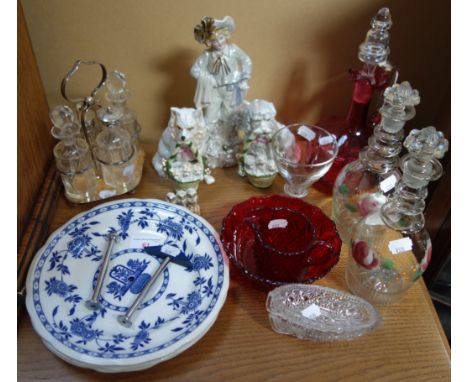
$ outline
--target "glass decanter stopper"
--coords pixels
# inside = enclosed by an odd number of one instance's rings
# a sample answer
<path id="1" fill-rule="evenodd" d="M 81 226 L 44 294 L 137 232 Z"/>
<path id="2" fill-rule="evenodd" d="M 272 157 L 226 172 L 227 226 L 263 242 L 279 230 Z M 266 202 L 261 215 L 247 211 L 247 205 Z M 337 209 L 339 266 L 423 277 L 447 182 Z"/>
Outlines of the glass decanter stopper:
<path id="1" fill-rule="evenodd" d="M 50 133 L 55 137 L 61 141 L 55 145 L 53 151 L 57 169 L 61 176 L 67 199 L 75 203 L 82 203 L 91 201 L 95 192 L 96 184 L 97 180 L 94 165 L 89 147 L 85 140 L 80 137 L 80 127 L 77 123 L 72 109 L 67 106 L 57 106 L 49 113 L 53 126 Z"/>
<path id="2" fill-rule="evenodd" d="M 126 130 L 130 135 L 133 144 L 139 155 L 145 155 L 140 145 L 139 138 L 141 127 L 138 123 L 136 113 L 132 110 L 128 108 L 127 103 L 129 96 L 129 92 L 126 86 L 127 82 L 124 74 L 118 71 L 112 71 L 109 76 L 106 82 L 106 87 L 107 91 L 105 97 L 112 107 L 121 108 L 122 116 L 119 121 L 122 128 Z"/>
<path id="3" fill-rule="evenodd" d="M 359 45 L 358 59 L 364 64 L 359 71 L 351 71 L 351 76 L 353 83 L 352 100 L 346 118 L 338 117 L 331 117 L 320 120 L 316 125 L 322 127 L 336 136 L 340 147 L 338 154 L 330 170 L 318 181 L 314 184 L 315 188 L 324 193 L 331 194 L 335 180 L 339 172 L 346 164 L 358 159 L 360 150 L 366 145 L 369 136 L 367 132 L 367 119 L 369 108 L 374 92 L 379 88 L 387 85 L 389 80 L 379 65 L 385 65 L 389 52 L 388 44 L 389 40 L 388 30 L 392 24 L 388 8 L 382 8 L 372 20 L 371 28 L 367 33 L 365 41 Z"/>
<path id="4" fill-rule="evenodd" d="M 373 84 L 374 92 L 369 108 L 367 127 L 367 135 L 372 135 L 374 128 L 380 121 L 380 115 L 379 110 L 383 103 L 383 93 L 386 87 L 391 83 L 396 83 L 398 75 L 394 67 L 390 62 L 388 58 L 390 53 L 390 46 L 389 48 L 390 37 L 389 30 L 392 25 L 392 21 L 390 11 L 388 7 L 382 7 L 373 18 L 371 22 L 372 29 L 368 33 L 366 40 L 368 44 L 360 53 L 362 55 L 367 50 L 372 48 L 372 41 L 377 45 L 383 44 L 387 50 L 386 59 L 379 62 L 375 72 L 375 83 Z"/>
<path id="5" fill-rule="evenodd" d="M 442 175 L 442 166 L 436 158 L 442 158 L 448 147 L 448 142 L 441 132 L 437 132 L 434 127 L 427 127 L 421 130 L 412 130 L 403 144 L 409 153 L 401 159 L 402 178 L 396 187 L 394 195 L 382 206 L 381 210 L 368 215 L 359 222 L 353 234 L 351 255 L 348 261 L 345 275 L 348 288 L 354 293 L 373 303 L 389 304 L 398 300 L 426 270 L 432 254 L 432 247 L 430 237 L 425 227 L 423 211 L 427 194 L 427 183 L 437 179 Z"/>
<path id="6" fill-rule="evenodd" d="M 108 106 L 98 110 L 97 115 L 103 125 L 103 129 L 96 139 L 96 147 L 95 155 L 100 165 L 103 179 L 105 184 L 109 186 L 119 194 L 129 191 L 136 187 L 140 180 L 142 174 L 137 165 L 137 155 L 130 135 L 127 130 L 121 127 L 119 122 L 122 117 L 122 109 L 118 107 Z"/>
<path id="7" fill-rule="evenodd" d="M 376 127 L 373 136 L 368 140 L 369 145 L 360 151 L 359 160 L 350 163 L 343 168 L 336 179 L 333 191 L 332 217 L 335 222 L 341 238 L 345 243 L 350 243 L 352 231 L 356 225 L 364 216 L 376 211 L 387 201 L 387 197 L 394 189 L 401 176 L 398 166 L 398 156 L 402 148 L 403 129 L 406 122 L 415 116 L 415 105 L 419 105 L 420 99 L 418 91 L 412 88 L 408 81 L 386 88 L 384 95 L 384 104 L 381 109 L 382 120 Z"/>

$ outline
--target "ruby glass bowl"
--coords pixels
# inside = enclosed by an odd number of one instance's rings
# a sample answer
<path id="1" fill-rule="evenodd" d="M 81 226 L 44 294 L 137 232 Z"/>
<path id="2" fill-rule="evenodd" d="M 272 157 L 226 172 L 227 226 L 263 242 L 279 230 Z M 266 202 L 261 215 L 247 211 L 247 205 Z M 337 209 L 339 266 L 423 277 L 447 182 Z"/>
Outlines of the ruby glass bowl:
<path id="1" fill-rule="evenodd" d="M 336 230 L 334 222 L 327 217 L 319 208 L 299 199 L 281 195 L 274 195 L 267 197 L 253 197 L 234 206 L 223 221 L 221 233 L 221 240 L 227 254 L 234 265 L 246 276 L 257 284 L 266 287 L 273 287 L 284 284 L 293 283 L 310 283 L 326 275 L 338 261 L 341 248 L 341 240 Z"/>

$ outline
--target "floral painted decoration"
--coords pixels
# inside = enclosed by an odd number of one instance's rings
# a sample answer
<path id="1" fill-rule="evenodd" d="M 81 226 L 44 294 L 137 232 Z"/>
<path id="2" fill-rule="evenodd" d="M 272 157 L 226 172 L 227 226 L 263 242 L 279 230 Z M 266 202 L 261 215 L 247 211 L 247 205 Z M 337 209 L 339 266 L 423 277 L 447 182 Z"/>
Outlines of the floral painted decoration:
<path id="1" fill-rule="evenodd" d="M 361 266 L 367 269 L 372 269 L 376 268 L 379 264 L 379 259 L 375 256 L 374 252 L 370 249 L 365 241 L 358 241 L 353 243 L 352 248 L 352 255 L 355 261 Z"/>
<path id="2" fill-rule="evenodd" d="M 386 202 L 387 199 L 382 193 L 378 192 L 371 194 L 365 194 L 360 197 L 357 203 L 357 208 L 361 216 L 365 216 L 376 211 Z"/>

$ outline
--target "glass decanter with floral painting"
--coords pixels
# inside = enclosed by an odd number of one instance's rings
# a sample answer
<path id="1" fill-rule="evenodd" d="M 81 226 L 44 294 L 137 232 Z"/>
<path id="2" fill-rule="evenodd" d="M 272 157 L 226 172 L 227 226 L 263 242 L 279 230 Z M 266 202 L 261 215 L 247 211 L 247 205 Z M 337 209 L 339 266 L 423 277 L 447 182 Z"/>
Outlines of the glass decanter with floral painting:
<path id="1" fill-rule="evenodd" d="M 386 88 L 384 95 L 384 103 L 380 111 L 382 118 L 374 130 L 374 134 L 368 141 L 369 145 L 360 152 L 359 159 L 346 165 L 339 174 L 335 182 L 333 193 L 332 216 L 343 242 L 349 243 L 354 228 L 361 218 L 370 213 L 377 211 L 387 200 L 388 195 L 392 193 L 401 176 L 400 170 L 398 169 L 399 155 L 402 149 L 403 131 L 406 122 L 415 116 L 415 106 L 419 104 L 420 100 L 418 91 L 412 88 L 408 81 Z"/>
<path id="2" fill-rule="evenodd" d="M 372 20 L 371 27 L 366 36 L 365 40 L 359 47 L 358 59 L 364 64 L 360 70 L 350 70 L 353 83 L 352 99 L 346 117 L 331 117 L 322 119 L 315 124 L 336 135 L 339 146 L 339 152 L 330 170 L 318 181 L 313 186 L 318 190 L 328 194 L 332 193 L 334 182 L 340 171 L 345 165 L 357 159 L 360 151 L 366 144 L 369 136 L 367 126 L 369 107 L 374 96 L 378 91 L 387 87 L 391 80 L 392 74 L 388 60 L 389 50 L 389 30 L 392 24 L 389 8 L 383 7 Z"/>
<path id="3" fill-rule="evenodd" d="M 441 177 L 443 171 L 440 163 L 436 158 L 441 158 L 448 149 L 448 142 L 441 132 L 437 132 L 434 127 L 427 127 L 421 130 L 412 130 L 403 144 L 409 152 L 400 160 L 403 174 L 394 194 L 378 211 L 368 215 L 359 222 L 353 233 L 351 255 L 348 261 L 345 274 L 346 282 L 351 291 L 372 303 L 383 304 L 390 304 L 399 300 L 403 295 L 426 270 L 432 255 L 432 246 L 430 237 L 425 227 L 424 210 L 428 183 Z"/>

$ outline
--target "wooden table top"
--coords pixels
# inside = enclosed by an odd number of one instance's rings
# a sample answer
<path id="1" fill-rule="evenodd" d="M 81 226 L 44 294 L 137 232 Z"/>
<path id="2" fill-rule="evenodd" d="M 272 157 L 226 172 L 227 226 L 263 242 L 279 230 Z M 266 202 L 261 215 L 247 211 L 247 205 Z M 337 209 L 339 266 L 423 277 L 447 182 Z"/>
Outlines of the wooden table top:
<path id="1" fill-rule="evenodd" d="M 266 293 L 254 288 L 231 268 L 231 279 L 227 299 L 214 325 L 200 341 L 177 357 L 142 371 L 109 375 L 69 365 L 48 351 L 32 327 L 25 309 L 18 323 L 18 381 L 30 381 L 45 380 L 65 382 L 72 381 L 167 381 L 398 381 L 406 380 L 419 381 L 450 380 L 451 369 L 450 348 L 422 278 L 411 288 L 400 302 L 389 306 L 376 306 L 384 318 L 381 326 L 376 330 L 352 341 L 321 343 L 310 342 L 275 333 L 270 326 L 265 306 Z M 219 233 L 223 218 L 235 204 L 255 195 L 283 194 L 283 180 L 278 176 L 272 188 L 265 190 L 256 189 L 237 175 L 237 168 L 215 170 L 216 183 L 212 185 L 201 184 L 199 192 L 201 214 Z M 157 176 L 150 163 L 157 145 L 143 145 L 147 154 L 142 181 L 134 194 L 120 197 L 157 198 L 162 200 L 170 189 L 169 182 Z M 49 229 L 50 234 L 75 215 L 100 203 L 72 206 L 61 196 Z M 344 271 L 348 255 L 348 247 L 343 245 L 340 261 L 327 276 L 320 280 L 316 284 L 347 291 L 344 279 Z M 329 216 L 331 212 L 331 199 L 312 189 L 306 200 L 320 206 Z"/>

